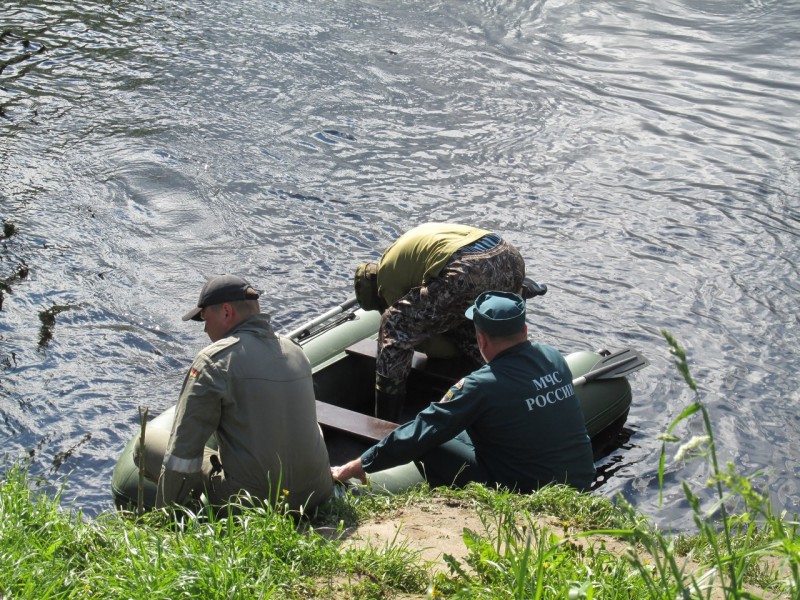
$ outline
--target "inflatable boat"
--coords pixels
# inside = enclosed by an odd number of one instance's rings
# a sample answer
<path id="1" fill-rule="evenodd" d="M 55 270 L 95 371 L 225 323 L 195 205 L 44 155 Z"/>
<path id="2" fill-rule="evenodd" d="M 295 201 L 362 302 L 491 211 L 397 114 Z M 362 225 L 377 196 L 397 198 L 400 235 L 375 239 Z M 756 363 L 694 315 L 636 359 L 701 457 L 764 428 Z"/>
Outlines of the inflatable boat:
<path id="1" fill-rule="evenodd" d="M 332 464 L 342 464 L 358 455 L 398 425 L 373 418 L 375 362 L 380 315 L 377 311 L 364 312 L 352 299 L 285 335 L 296 341 L 304 350 L 312 366 L 317 403 L 317 416 L 325 438 Z M 601 457 L 624 424 L 632 401 L 631 388 L 625 376 L 648 363 L 634 350 L 627 349 L 612 353 L 580 351 L 565 356 L 575 378 L 573 382 L 593 445 L 596 460 Z M 415 351 L 412 371 L 407 384 L 407 397 L 401 421 L 412 419 L 418 411 L 441 398 L 451 385 L 467 374 L 461 361 L 446 349 L 439 348 L 434 359 Z M 124 448 L 113 471 L 111 486 L 115 504 L 120 510 L 136 507 L 139 490 L 139 472 L 132 455 L 140 432 L 139 428 Z M 412 463 L 370 475 L 370 483 L 389 493 L 402 491 L 424 480 Z M 171 431 L 175 406 L 146 423 L 146 433 L 156 429 Z M 144 508 L 152 508 L 155 500 L 155 484 L 145 479 L 143 494 Z M 212 437 L 206 445 L 216 449 L 216 440 Z"/>

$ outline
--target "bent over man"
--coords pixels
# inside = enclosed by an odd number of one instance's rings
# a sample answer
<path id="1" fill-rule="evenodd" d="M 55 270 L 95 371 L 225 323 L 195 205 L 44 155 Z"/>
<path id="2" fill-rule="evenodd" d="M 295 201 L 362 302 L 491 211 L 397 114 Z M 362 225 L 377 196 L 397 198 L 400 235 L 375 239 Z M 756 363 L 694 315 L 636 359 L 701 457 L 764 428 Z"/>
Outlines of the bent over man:
<path id="1" fill-rule="evenodd" d="M 354 279 L 356 297 L 363 310 L 381 310 L 382 315 L 376 364 L 376 392 L 375 415 L 394 422 L 400 417 L 415 348 L 430 354 L 421 344 L 440 334 L 477 366 L 483 363 L 475 341 L 474 329 L 463 314 L 478 294 L 487 290 L 520 291 L 525 277 L 524 261 L 518 250 L 490 231 L 457 224 L 426 223 L 411 229 L 396 240 L 382 255 L 378 263 L 365 263 L 358 266 Z"/>
<path id="2" fill-rule="evenodd" d="M 317 421 L 310 363 L 298 345 L 273 333 L 268 315 L 260 313 L 257 291 L 242 279 L 233 275 L 223 275 L 209 280 L 202 289 L 197 306 L 184 315 L 183 320 L 204 321 L 204 329 L 212 343 L 198 353 L 185 377 L 160 472 L 154 474 L 158 479 L 156 506 L 180 504 L 204 491 L 212 505 L 224 505 L 234 496 L 245 493 L 265 502 L 287 504 L 291 509 L 312 508 L 329 498 L 333 490 L 328 454 Z M 216 434 L 219 450 L 215 453 L 204 446 L 212 434 Z M 147 453 L 147 464 L 159 444 L 156 439 Z M 145 446 L 152 445 L 148 437 Z"/>
<path id="3" fill-rule="evenodd" d="M 456 383 L 441 400 L 417 414 L 415 419 L 399 427 L 357 458 L 342 466 L 330 469 L 334 478 L 341 480 L 356 478 L 366 481 L 366 474 L 414 461 L 422 474 L 432 486 L 449 485 L 462 486 L 471 481 L 527 493 L 551 482 L 568 484 L 580 490 L 588 489 L 595 476 L 592 449 L 580 405 L 573 388 L 571 371 L 562 355 L 552 346 L 528 342 L 524 299 L 515 293 L 491 291 L 480 295 L 465 314 L 473 321 L 479 348 L 487 364 Z"/>

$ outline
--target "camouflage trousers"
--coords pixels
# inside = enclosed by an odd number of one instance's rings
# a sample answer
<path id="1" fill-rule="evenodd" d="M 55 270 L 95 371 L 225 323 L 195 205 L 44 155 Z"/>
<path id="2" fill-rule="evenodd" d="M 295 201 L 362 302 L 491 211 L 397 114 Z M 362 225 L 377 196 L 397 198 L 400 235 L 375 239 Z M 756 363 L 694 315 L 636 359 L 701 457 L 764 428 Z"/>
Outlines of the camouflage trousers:
<path id="1" fill-rule="evenodd" d="M 438 277 L 432 279 L 425 285 L 412 289 L 382 314 L 376 370 L 379 390 L 385 393 L 404 395 L 406 379 L 410 373 L 414 348 L 431 336 L 442 335 L 454 344 L 463 355 L 478 365 L 484 362 L 479 352 L 473 323 L 463 314 L 481 292 L 492 290 L 520 292 L 525 274 L 525 266 L 523 258 L 515 247 L 501 240 L 494 248 L 478 252 L 456 251 Z"/>

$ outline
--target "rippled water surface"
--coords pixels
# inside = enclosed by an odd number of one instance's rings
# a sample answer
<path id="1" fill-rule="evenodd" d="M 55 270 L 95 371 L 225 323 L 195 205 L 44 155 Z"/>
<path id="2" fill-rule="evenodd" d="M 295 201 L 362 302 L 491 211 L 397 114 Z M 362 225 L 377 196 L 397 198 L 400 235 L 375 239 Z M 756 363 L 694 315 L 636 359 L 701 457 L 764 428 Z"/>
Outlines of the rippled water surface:
<path id="1" fill-rule="evenodd" d="M 284 331 L 348 298 L 352 271 L 357 262 L 377 256 L 398 234 L 424 220 L 457 221 L 496 230 L 521 249 L 531 276 L 550 285 L 548 295 L 532 304 L 530 334 L 565 351 L 634 346 L 653 362 L 631 378 L 634 393 L 629 442 L 605 460 L 603 494 L 622 493 L 640 509 L 673 526 L 686 517 L 679 479 L 701 485 L 707 475 L 700 463 L 668 465 L 664 506 L 658 507 L 657 462 L 660 435 L 694 398 L 674 368 L 659 330 L 666 328 L 686 347 L 701 398 L 711 410 L 721 461 L 734 461 L 744 474 L 765 469 L 775 506 L 796 513 L 800 499 L 799 298 L 800 167 L 800 2 L 771 0 L 356 2 L 157 0 L 122 2 L 5 0 L 0 11 L 0 298 L 0 453 L 11 459 L 30 454 L 35 472 L 52 484 L 68 473 L 64 501 L 92 515 L 111 508 L 109 485 L 115 458 L 136 430 L 140 405 L 156 413 L 174 403 L 186 367 L 206 341 L 201 328 L 180 321 L 208 274 L 237 271 L 268 291 L 263 306 Z M 693 420 L 680 435 L 703 433 Z"/>

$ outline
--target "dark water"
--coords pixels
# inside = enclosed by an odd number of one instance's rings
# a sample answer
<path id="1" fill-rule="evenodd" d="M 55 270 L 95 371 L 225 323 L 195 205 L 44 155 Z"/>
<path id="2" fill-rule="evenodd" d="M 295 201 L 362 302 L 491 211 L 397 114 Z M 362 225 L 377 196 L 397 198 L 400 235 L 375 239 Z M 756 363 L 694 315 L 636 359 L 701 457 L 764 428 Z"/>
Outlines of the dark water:
<path id="1" fill-rule="evenodd" d="M 569 351 L 633 346 L 651 358 L 652 366 L 634 376 L 629 443 L 605 461 L 609 475 L 600 492 L 623 495 L 665 525 L 686 522 L 679 479 L 701 485 L 708 474 L 701 463 L 669 464 L 664 508 L 657 508 L 657 438 L 694 398 L 671 364 L 660 330 L 666 327 L 686 347 L 702 398 L 712 413 L 721 461 L 734 461 L 744 474 L 762 470 L 776 508 L 796 512 L 800 498 L 799 298 L 800 166 L 800 2 L 778 0 L 363 2 L 152 0 L 133 2 L 4 0 L 0 13 L 0 212 L 5 231 L 0 250 L 0 445 L 6 458 L 33 455 L 33 471 L 52 484 L 69 473 L 63 501 L 93 515 L 110 508 L 109 480 L 116 457 L 137 426 L 140 405 L 156 413 L 175 402 L 184 370 L 206 339 L 199 327 L 179 321 L 207 275 L 233 270 L 269 291 L 264 305 L 284 331 L 349 297 L 353 266 L 375 256 L 401 232 L 422 221 L 447 219 L 497 230 L 521 249 L 533 277 L 550 285 L 549 294 L 534 304 L 529 320 L 532 336 Z M 703 433 L 698 421 L 677 430 L 683 437 Z"/>

